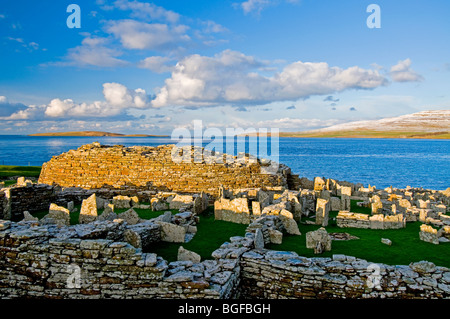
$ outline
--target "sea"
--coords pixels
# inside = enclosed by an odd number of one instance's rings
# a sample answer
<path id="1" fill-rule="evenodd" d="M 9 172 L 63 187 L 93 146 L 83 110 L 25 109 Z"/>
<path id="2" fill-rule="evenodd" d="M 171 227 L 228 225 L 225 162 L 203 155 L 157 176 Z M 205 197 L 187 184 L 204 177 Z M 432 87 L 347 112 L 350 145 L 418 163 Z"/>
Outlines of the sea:
<path id="1" fill-rule="evenodd" d="M 273 159 L 274 153 L 278 162 L 288 165 L 294 174 L 311 179 L 317 176 L 356 183 L 361 183 L 365 186 L 374 185 L 379 189 L 391 186 L 399 188 L 412 187 L 422 187 L 426 189 L 443 190 L 450 187 L 450 140 L 412 139 L 374 139 L 330 138 L 286 138 L 280 137 L 278 141 L 278 152 L 270 153 L 271 147 L 269 147 L 268 157 Z M 97 141 L 104 145 L 145 146 L 155 146 L 165 144 L 176 144 L 180 142 L 169 137 L 52 137 L 12 135 L 0 135 L 0 165 L 39 166 L 48 161 L 54 156 L 89 143 Z M 239 137 L 235 139 L 234 156 L 239 150 L 238 144 L 246 145 L 245 151 L 252 154 L 253 148 L 249 139 Z M 208 147 L 211 141 L 203 141 L 203 146 Z"/>

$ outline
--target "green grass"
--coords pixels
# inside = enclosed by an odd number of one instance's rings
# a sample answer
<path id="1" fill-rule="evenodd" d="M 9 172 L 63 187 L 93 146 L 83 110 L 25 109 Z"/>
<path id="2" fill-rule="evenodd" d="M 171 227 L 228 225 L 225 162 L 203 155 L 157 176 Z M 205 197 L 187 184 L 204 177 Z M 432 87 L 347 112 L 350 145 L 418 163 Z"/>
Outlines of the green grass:
<path id="1" fill-rule="evenodd" d="M 439 266 L 450 267 L 450 243 L 443 243 L 436 245 L 419 240 L 419 234 L 421 222 L 407 222 L 406 228 L 389 230 L 360 229 L 352 228 L 341 228 L 336 226 L 335 218 L 338 212 L 331 211 L 329 224 L 326 228 L 328 233 L 340 232 L 345 232 L 361 238 L 357 240 L 341 241 L 332 241 L 332 250 L 319 255 L 315 255 L 312 249 L 306 249 L 306 232 L 317 230 L 321 226 L 315 225 L 308 225 L 299 223 L 300 236 L 284 235 L 282 244 L 278 245 L 274 244 L 265 245 L 269 249 L 297 252 L 300 256 L 311 257 L 330 257 L 334 254 L 343 254 L 360 258 L 365 259 L 370 262 L 392 265 L 407 265 L 413 262 L 424 260 L 432 262 Z M 356 201 L 352 200 L 351 211 L 354 212 L 370 214 L 370 209 L 356 206 Z M 381 243 L 381 238 L 387 238 L 392 241 L 392 245 L 388 246 Z"/>
<path id="2" fill-rule="evenodd" d="M 329 224 L 326 228 L 328 232 L 345 232 L 360 238 L 359 240 L 341 241 L 332 241 L 332 252 L 325 252 L 320 255 L 314 255 L 313 250 L 306 248 L 306 233 L 317 229 L 321 226 L 299 224 L 300 236 L 284 235 L 282 245 L 270 244 L 266 248 L 277 250 L 294 251 L 301 256 L 310 257 L 330 257 L 334 254 L 343 254 L 364 259 L 370 262 L 394 265 L 407 265 L 412 262 L 427 260 L 441 266 L 450 267 L 450 243 L 443 243 L 435 245 L 421 241 L 419 237 L 420 222 L 407 223 L 405 229 L 387 230 L 382 230 L 347 228 L 338 228 L 335 219 L 338 211 L 331 211 Z M 180 246 L 199 254 L 203 260 L 212 258 L 210 254 L 232 236 L 244 236 L 247 225 L 214 220 L 213 207 L 209 207 L 207 211 L 200 215 L 200 221 L 197 225 L 197 233 L 189 243 L 174 243 L 160 242 L 149 248 L 147 252 L 154 252 L 170 262 L 177 260 L 177 253 Z M 134 209 L 142 219 L 150 219 L 161 215 L 164 211 L 154 211 L 143 209 Z M 356 206 L 357 200 L 351 200 L 351 211 L 354 212 L 370 214 L 370 209 Z M 71 225 L 77 224 L 81 205 L 77 205 L 78 211 L 71 213 Z M 389 238 L 392 242 L 392 247 L 381 243 L 381 238 Z M 46 211 L 32 214 L 40 219 L 49 212 Z M 128 209 L 116 210 L 120 214 Z M 178 210 L 172 210 L 174 215 Z M 103 210 L 97 211 L 100 215 Z"/>
<path id="3" fill-rule="evenodd" d="M 371 213 L 371 208 L 365 207 L 361 207 L 357 205 L 357 202 L 361 202 L 357 200 L 351 200 L 351 206 L 350 211 L 354 213 L 368 214 L 369 216 Z"/>
<path id="4" fill-rule="evenodd" d="M 39 177 L 41 171 L 41 167 L 39 166 L 18 166 L 0 165 L 0 177 L 22 176 L 29 177 Z"/>
<path id="5" fill-rule="evenodd" d="M 197 233 L 191 241 L 187 243 L 172 243 L 162 242 L 156 243 L 153 247 L 149 248 L 148 252 L 158 253 L 157 254 L 170 262 L 177 260 L 177 253 L 180 246 L 197 253 L 202 257 L 202 260 L 208 259 L 212 259 L 211 254 L 216 249 L 225 242 L 229 240 L 231 236 L 244 236 L 247 225 L 215 220 L 213 213 L 213 208 L 210 208 L 200 216 L 200 221 L 197 225 Z"/>

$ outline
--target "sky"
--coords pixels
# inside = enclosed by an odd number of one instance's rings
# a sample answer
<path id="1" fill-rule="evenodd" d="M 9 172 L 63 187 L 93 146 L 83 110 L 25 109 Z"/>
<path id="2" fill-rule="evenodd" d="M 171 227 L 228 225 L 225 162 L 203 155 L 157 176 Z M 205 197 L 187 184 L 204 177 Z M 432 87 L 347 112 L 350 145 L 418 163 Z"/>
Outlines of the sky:
<path id="1" fill-rule="evenodd" d="M 0 134 L 28 134 L 32 133 L 92 130 L 121 133 L 170 134 L 176 127 L 192 129 L 194 120 L 201 120 L 205 128 L 277 128 L 281 131 L 304 131 L 357 120 L 378 119 L 429 110 L 450 110 L 450 2 L 442 0 L 395 1 L 333 0 L 168 0 L 162 1 L 124 0 L 50 0 L 32 1 L 17 0 L 0 2 Z M 370 4 L 377 4 L 377 11 L 367 10 Z"/>

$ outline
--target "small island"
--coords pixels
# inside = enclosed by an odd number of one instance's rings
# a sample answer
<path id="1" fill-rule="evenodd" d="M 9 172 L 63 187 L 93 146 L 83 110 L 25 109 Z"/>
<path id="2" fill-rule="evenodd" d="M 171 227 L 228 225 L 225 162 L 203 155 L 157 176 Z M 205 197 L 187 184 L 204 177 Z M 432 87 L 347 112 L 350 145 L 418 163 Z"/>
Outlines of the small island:
<path id="1" fill-rule="evenodd" d="M 137 134 L 126 134 L 114 133 L 98 131 L 74 131 L 70 132 L 52 132 L 40 133 L 30 134 L 27 136 L 38 136 L 59 137 L 57 136 L 64 137 L 169 137 L 169 135 L 159 135 Z"/>

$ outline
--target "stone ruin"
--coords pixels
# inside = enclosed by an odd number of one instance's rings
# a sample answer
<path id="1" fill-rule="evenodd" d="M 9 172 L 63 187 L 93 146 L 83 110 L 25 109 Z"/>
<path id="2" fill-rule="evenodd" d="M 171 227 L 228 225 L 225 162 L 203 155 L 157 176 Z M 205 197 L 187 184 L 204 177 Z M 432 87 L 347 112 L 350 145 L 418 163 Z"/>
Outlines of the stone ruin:
<path id="1" fill-rule="evenodd" d="M 424 261 L 404 266 L 391 266 L 380 264 L 380 286 L 371 284 L 370 262 L 354 257 L 336 254 L 331 257 L 304 258 L 292 252 L 273 251 L 265 248 L 266 244 L 282 244 L 284 234 L 301 235 L 297 223 L 312 223 L 322 228 L 305 234 L 307 247 L 318 254 L 332 249 L 332 241 L 353 239 L 343 233 L 328 234 L 325 228 L 330 222 L 329 211 L 339 211 L 336 221 L 338 226 L 377 229 L 397 229 L 412 221 L 421 221 L 420 239 L 437 245 L 450 239 L 450 218 L 446 215 L 450 202 L 450 189 L 442 192 L 411 188 L 378 190 L 374 187 L 317 177 L 313 181 L 293 175 L 287 167 L 281 166 L 277 173 L 269 176 L 261 173 L 265 161 L 239 162 L 234 165 L 208 164 L 211 160 L 205 157 L 201 163 L 172 163 L 167 156 L 174 151 L 174 146 L 124 148 L 120 146 L 108 147 L 94 143 L 60 155 L 44 165 L 38 184 L 20 179 L 19 185 L 0 191 L 0 292 L 1 297 L 71 298 L 361 298 L 450 298 L 450 269 Z M 208 260 L 202 260 L 199 255 L 184 248 L 183 244 L 195 238 L 199 215 L 213 203 L 215 219 L 248 225 L 244 236 L 235 236 L 216 249 Z M 170 263 L 147 250 L 163 241 L 179 243 L 178 260 Z M 371 209 L 372 215 L 351 213 L 350 199 L 359 199 L 361 205 Z M 149 220 L 142 220 L 134 209 L 145 209 L 168 212 Z M 76 204 L 81 204 L 79 224 L 70 225 L 70 214 Z M 80 282 L 68 282 L 75 267 L 82 274 Z M 40 221 L 31 214 L 43 210 L 50 212 Z M 390 239 L 383 238 L 382 242 L 391 246 Z M 118 215 L 116 209 L 127 210 Z M 170 210 L 179 210 L 175 215 Z"/>
<path id="2" fill-rule="evenodd" d="M 86 189 L 98 189 L 108 186 L 115 188 L 132 185 L 145 190 L 171 191 L 185 193 L 197 193 L 204 192 L 217 197 L 218 185 L 222 185 L 227 188 L 234 189 L 245 187 L 280 186 L 288 188 L 296 183 L 298 179 L 298 175 L 293 175 L 287 166 L 279 164 L 276 171 L 268 173 L 266 168 L 271 166 L 271 162 L 253 158 L 247 154 L 243 154 L 239 157 L 216 153 L 212 156 L 202 148 L 188 147 L 178 147 L 174 145 L 163 145 L 155 147 L 137 146 L 130 147 L 101 145 L 97 143 L 89 144 L 54 157 L 42 167 L 39 183 L 51 185 L 56 184 L 62 187 L 80 187 Z"/>

